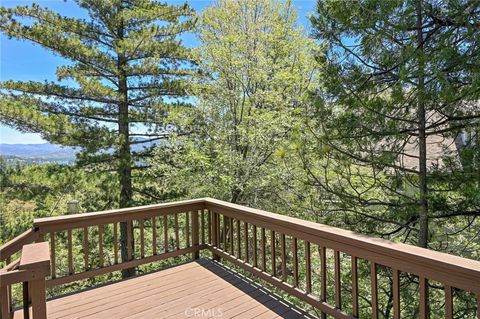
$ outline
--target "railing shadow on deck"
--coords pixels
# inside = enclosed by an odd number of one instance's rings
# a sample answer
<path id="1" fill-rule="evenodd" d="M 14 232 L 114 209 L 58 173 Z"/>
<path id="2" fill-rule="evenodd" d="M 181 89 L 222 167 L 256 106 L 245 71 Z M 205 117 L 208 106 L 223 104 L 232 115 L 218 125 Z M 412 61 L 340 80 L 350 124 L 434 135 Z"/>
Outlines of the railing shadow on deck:
<path id="1" fill-rule="evenodd" d="M 402 307 L 400 292 L 401 277 L 407 274 L 416 278 L 419 292 L 418 298 L 419 318 L 429 318 L 429 282 L 441 283 L 444 291 L 444 310 L 446 318 L 453 318 L 455 309 L 454 291 L 459 290 L 473 294 L 477 304 L 477 317 L 480 319 L 480 262 L 421 248 L 363 235 L 337 228 L 208 198 L 74 215 L 35 219 L 32 229 L 0 247 L 0 260 L 9 264 L 0 271 L 1 318 L 8 318 L 13 310 L 11 303 L 11 285 L 16 282 L 24 282 L 24 306 L 38 304 L 36 291 L 28 290 L 32 271 L 20 269 L 21 259 L 12 262 L 12 257 L 21 254 L 21 258 L 28 258 L 22 250 L 29 249 L 29 243 L 49 241 L 50 271 L 48 276 L 43 275 L 46 287 L 52 287 L 179 256 L 190 255 L 196 260 L 202 250 L 209 250 L 216 261 L 226 260 L 254 276 L 309 304 L 319 310 L 323 319 L 327 314 L 335 318 L 358 318 L 360 313 L 359 292 L 359 262 L 367 261 L 370 271 L 370 301 L 369 312 L 372 318 L 379 318 L 379 267 L 388 269 L 391 275 L 393 295 L 392 301 L 394 318 L 400 318 Z M 351 292 L 347 308 L 342 273 L 347 263 L 349 267 Z M 319 287 L 312 287 L 317 278 L 312 278 L 313 269 L 320 271 Z M 122 254 L 120 242 L 122 230 L 127 244 Z M 33 315 L 35 319 L 43 317 L 44 310 L 39 308 Z M 331 272 L 334 280 L 327 280 Z M 65 256 L 59 253 L 66 250 Z M 333 271 L 328 268 L 331 262 Z"/>

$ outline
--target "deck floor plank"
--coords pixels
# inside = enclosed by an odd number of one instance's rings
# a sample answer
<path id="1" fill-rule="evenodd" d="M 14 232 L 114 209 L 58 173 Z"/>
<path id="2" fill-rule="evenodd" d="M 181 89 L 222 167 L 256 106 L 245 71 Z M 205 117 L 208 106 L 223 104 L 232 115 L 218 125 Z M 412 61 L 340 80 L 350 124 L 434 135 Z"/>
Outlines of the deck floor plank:
<path id="1" fill-rule="evenodd" d="M 229 318 L 312 318 L 290 304 L 258 285 L 218 263 L 207 259 L 199 260 L 148 274 L 117 282 L 47 301 L 48 319 L 54 319 L 61 318 L 65 319 L 82 318 L 98 319 L 119 318 Z M 14 318 L 23 318 L 22 309 L 15 312 Z"/>

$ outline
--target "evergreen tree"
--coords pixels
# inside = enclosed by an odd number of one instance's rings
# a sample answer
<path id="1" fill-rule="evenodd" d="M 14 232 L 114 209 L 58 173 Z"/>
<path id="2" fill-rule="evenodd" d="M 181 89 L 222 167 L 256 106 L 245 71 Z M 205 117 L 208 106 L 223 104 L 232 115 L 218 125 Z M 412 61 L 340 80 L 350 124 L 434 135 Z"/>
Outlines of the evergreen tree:
<path id="1" fill-rule="evenodd" d="M 467 194 L 451 194 L 455 191 L 471 192 L 471 187 L 478 189 L 479 163 L 477 146 L 480 111 L 480 32 L 480 4 L 476 1 L 426 1 L 422 0 L 402 1 L 380 1 L 374 0 L 348 1 L 320 0 L 317 7 L 317 13 L 312 19 L 315 36 L 326 44 L 324 77 L 325 94 L 318 99 L 317 121 L 311 125 L 324 155 L 334 163 L 339 182 L 335 184 L 321 176 L 310 175 L 316 184 L 351 210 L 376 220 L 391 221 L 390 235 L 401 233 L 416 234 L 418 246 L 427 247 L 431 233 L 428 228 L 430 219 L 478 213 L 478 200 Z M 472 136 L 465 144 L 455 148 L 455 141 L 464 134 Z"/>
<path id="2" fill-rule="evenodd" d="M 172 6 L 149 0 L 78 0 L 77 4 L 88 12 L 88 19 L 69 18 L 37 5 L 0 9 L 0 31 L 10 37 L 26 40 L 39 45 L 66 59 L 69 63 L 56 69 L 57 81 L 34 82 L 6 81 L 0 84 L 2 90 L 0 115 L 3 123 L 24 131 L 40 133 L 46 140 L 59 144 L 79 147 L 83 150 L 78 156 L 79 164 L 115 171 L 118 177 L 120 191 L 118 207 L 128 207 L 134 203 L 132 181 L 133 171 L 143 168 L 144 159 L 150 155 L 155 142 L 167 136 L 163 118 L 170 107 L 188 106 L 184 99 L 186 82 L 192 70 L 188 51 L 177 37 L 192 28 L 195 21 L 192 10 L 188 5 Z M 126 224 L 122 222 L 122 260 L 126 261 Z"/>

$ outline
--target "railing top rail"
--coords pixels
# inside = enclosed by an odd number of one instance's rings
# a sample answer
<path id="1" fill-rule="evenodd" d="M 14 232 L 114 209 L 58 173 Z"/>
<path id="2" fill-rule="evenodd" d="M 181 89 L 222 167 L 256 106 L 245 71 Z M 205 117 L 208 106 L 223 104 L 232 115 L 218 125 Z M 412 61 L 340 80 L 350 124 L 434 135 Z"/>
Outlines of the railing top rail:
<path id="1" fill-rule="evenodd" d="M 302 239 L 311 239 L 311 242 L 317 241 L 338 250 L 352 254 L 358 257 L 362 257 L 396 269 L 426 276 L 435 280 L 451 282 L 458 282 L 454 287 L 480 292 L 480 261 L 465 258 L 436 251 L 361 234 L 346 230 L 309 221 L 230 203 L 210 198 L 205 198 L 206 208 L 219 212 L 228 212 L 242 216 L 260 224 L 279 228 L 289 232 L 296 237 Z"/>
<path id="2" fill-rule="evenodd" d="M 477 292 L 480 288 L 480 262 L 440 252 L 369 236 L 342 229 L 300 219 L 234 204 L 210 198 L 202 198 L 189 200 L 160 204 L 73 215 L 34 219 L 34 227 L 43 233 L 129 220 L 147 218 L 164 214 L 202 209 L 208 209 L 232 216 L 260 226 L 283 232 L 299 239 L 303 239 L 362 258 L 366 259 L 391 268 L 440 281 L 455 287 Z"/>
<path id="3" fill-rule="evenodd" d="M 35 241 L 38 237 L 38 232 L 37 234 L 33 228 L 26 231 L 18 236 L 7 242 L 0 247 L 0 259 L 2 262 L 17 252 L 21 250 L 24 245 L 29 244 Z"/>
<path id="4" fill-rule="evenodd" d="M 72 215 L 58 216 L 34 219 L 34 228 L 38 228 L 41 232 L 45 232 L 70 229 L 75 228 L 115 222 L 125 221 L 133 219 L 146 218 L 154 216 L 163 212 L 168 213 L 185 211 L 199 209 L 204 209 L 205 199 L 193 199 L 159 204 L 140 206 L 128 208 L 110 210 L 95 212 L 83 213 Z"/>

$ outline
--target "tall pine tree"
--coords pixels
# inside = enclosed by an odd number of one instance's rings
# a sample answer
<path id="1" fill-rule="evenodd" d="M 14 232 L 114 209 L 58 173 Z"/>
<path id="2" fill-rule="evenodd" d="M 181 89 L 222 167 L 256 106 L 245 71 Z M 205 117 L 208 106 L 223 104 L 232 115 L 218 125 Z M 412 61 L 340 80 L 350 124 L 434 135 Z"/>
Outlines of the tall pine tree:
<path id="1" fill-rule="evenodd" d="M 46 140 L 59 144 L 79 147 L 78 163 L 91 166 L 96 169 L 107 169 L 117 173 L 120 191 L 118 208 L 132 206 L 134 193 L 132 178 L 135 169 L 141 169 L 156 142 L 165 137 L 167 132 L 163 120 L 169 108 L 188 106 L 184 99 L 186 83 L 193 69 L 189 56 L 189 50 L 182 45 L 179 36 L 193 27 L 195 22 L 194 13 L 188 5 L 173 6 L 148 0 L 76 0 L 77 4 L 88 12 L 88 20 L 66 17 L 38 5 L 0 8 L 0 31 L 10 37 L 29 41 L 39 45 L 66 59 L 68 63 L 56 70 L 57 81 L 34 82 L 6 81 L 1 83 L 0 108 L 1 122 L 23 131 L 40 133 Z M 122 260 L 127 261 L 126 242 L 126 224 L 122 222 Z M 132 270 L 124 271 L 124 276 L 130 275 Z"/>
<path id="2" fill-rule="evenodd" d="M 478 199 L 472 195 L 472 189 L 478 189 L 478 130 L 480 90 L 480 32 L 480 4 L 476 1 L 427 1 L 421 0 L 383 1 L 373 0 L 351 1 L 319 0 L 316 13 L 312 20 L 316 37 L 326 44 L 324 77 L 325 81 L 325 95 L 319 100 L 318 121 L 312 125 L 323 153 L 335 166 L 339 182 L 335 183 L 317 174 L 310 174 L 317 185 L 353 211 L 374 220 L 391 223 L 393 230 L 385 232 L 388 236 L 403 232 L 407 235 L 416 234 L 418 246 L 427 247 L 433 230 L 429 230 L 429 220 L 478 214 Z M 471 136 L 466 140 L 460 141 L 462 136 Z M 465 193 L 453 195 L 457 190 Z"/>

